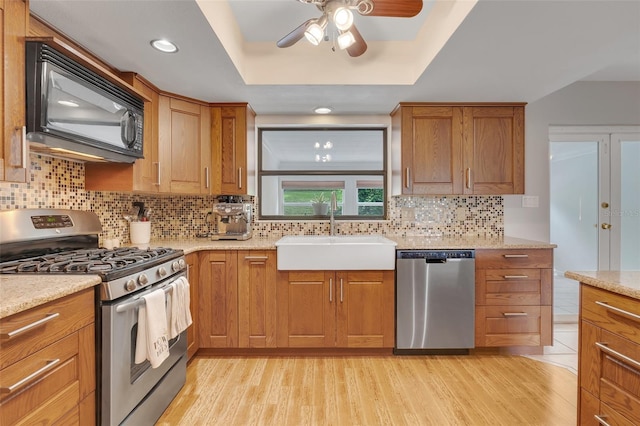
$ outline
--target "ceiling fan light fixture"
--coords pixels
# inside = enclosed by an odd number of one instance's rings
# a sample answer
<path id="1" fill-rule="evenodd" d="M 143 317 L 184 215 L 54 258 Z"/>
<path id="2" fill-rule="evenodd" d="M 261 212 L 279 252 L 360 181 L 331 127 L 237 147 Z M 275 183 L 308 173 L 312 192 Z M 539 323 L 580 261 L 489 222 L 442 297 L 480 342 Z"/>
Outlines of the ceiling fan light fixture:
<path id="1" fill-rule="evenodd" d="M 323 39 L 324 34 L 324 30 L 316 23 L 311 23 L 307 28 L 304 33 L 307 40 L 312 44 L 318 46 Z"/>
<path id="2" fill-rule="evenodd" d="M 352 31 L 345 31 L 347 32 L 342 32 L 337 38 L 338 47 L 342 50 L 346 49 L 353 45 L 356 41 L 354 35 L 350 32 Z"/>
<path id="3" fill-rule="evenodd" d="M 353 13 L 346 7 L 338 7 L 333 13 L 332 17 L 334 23 L 339 30 L 344 31 L 348 30 L 352 25 L 354 20 Z"/>

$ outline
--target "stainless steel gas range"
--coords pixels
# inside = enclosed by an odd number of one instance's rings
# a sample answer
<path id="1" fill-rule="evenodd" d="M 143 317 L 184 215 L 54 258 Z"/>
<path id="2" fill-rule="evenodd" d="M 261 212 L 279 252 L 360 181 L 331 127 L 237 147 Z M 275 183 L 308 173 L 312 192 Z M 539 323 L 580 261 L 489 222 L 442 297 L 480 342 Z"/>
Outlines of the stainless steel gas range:
<path id="1" fill-rule="evenodd" d="M 99 383 L 97 397 L 98 425 L 152 425 L 161 415 L 186 381 L 186 330 L 169 341 L 169 356 L 156 368 L 152 368 L 148 360 L 136 365 L 135 360 L 139 307 L 145 300 L 141 297 L 163 288 L 166 305 L 171 303 L 171 283 L 186 275 L 186 264 L 182 250 L 163 248 L 139 249 L 132 246 L 107 250 L 98 246 L 98 235 L 102 230 L 98 216 L 94 212 L 54 209 L 22 209 L 0 211 L 0 272 L 4 274 L 98 274 L 102 279 L 96 309 L 97 376 Z"/>

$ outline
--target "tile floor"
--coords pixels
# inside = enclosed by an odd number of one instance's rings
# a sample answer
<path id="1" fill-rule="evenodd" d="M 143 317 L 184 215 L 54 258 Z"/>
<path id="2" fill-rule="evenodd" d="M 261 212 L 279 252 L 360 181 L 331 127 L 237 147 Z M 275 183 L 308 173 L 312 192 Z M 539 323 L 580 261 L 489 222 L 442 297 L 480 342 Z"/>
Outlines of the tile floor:
<path id="1" fill-rule="evenodd" d="M 578 325 L 576 321 L 573 323 L 554 323 L 554 339 L 553 346 L 545 346 L 542 355 L 527 355 L 527 357 L 533 359 L 560 366 L 566 368 L 577 375 L 578 361 L 577 357 L 578 347 Z"/>

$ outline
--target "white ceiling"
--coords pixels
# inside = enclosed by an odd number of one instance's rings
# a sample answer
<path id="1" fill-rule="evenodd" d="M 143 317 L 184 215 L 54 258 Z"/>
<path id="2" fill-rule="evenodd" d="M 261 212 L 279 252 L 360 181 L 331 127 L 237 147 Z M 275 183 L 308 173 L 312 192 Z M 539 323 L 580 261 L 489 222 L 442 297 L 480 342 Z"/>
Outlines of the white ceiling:
<path id="1" fill-rule="evenodd" d="M 344 52 L 331 52 L 329 42 L 313 48 L 304 40 L 287 49 L 274 48 L 275 42 L 305 20 L 320 15 L 316 7 L 291 0 L 106 0 L 30 0 L 31 11 L 119 70 L 138 72 L 163 90 L 210 102 L 249 102 L 258 114 L 309 114 L 318 105 L 332 105 L 336 114 L 388 114 L 399 101 L 534 101 L 576 81 L 640 81 L 640 1 L 479 0 L 477 4 L 468 0 L 427 0 L 422 14 L 411 19 L 357 17 L 356 25 L 369 44 L 369 50 L 359 58 L 351 58 Z M 174 40 L 181 50 L 173 55 L 160 54 L 149 47 L 149 40 L 164 37 Z M 399 41 L 384 42 L 391 37 L 383 32 L 395 34 Z M 448 28 L 438 25 L 444 19 L 452 19 Z M 467 9 L 455 17 L 454 7 Z M 366 83 L 372 77 L 376 83 Z"/>

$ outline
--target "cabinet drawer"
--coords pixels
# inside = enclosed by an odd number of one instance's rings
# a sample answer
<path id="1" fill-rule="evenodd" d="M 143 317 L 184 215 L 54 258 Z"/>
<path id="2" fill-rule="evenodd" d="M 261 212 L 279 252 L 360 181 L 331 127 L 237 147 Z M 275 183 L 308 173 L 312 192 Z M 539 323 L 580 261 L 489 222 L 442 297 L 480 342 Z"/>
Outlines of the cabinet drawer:
<path id="1" fill-rule="evenodd" d="M 532 249 L 518 250 L 514 249 L 500 250 L 486 250 L 476 250 L 476 268 L 480 269 L 499 268 L 553 268 L 553 253 L 552 249 Z"/>
<path id="2" fill-rule="evenodd" d="M 0 369 L 3 369 L 19 360 L 28 356 L 69 334 L 93 322 L 94 318 L 94 292 L 92 288 L 11 316 L 0 320 L 0 329 L 2 348 L 0 355 Z"/>
<path id="3" fill-rule="evenodd" d="M 581 310 L 583 319 L 589 321 L 602 328 L 634 342 L 640 345 L 640 304 L 638 300 L 619 295 L 600 289 L 585 285 L 581 285 Z"/>
<path id="4" fill-rule="evenodd" d="M 0 385 L 3 389 L 0 399 L 0 417 L 5 424 L 12 424 L 45 405 L 49 406 L 52 399 L 56 399 L 58 394 L 71 386 L 75 386 L 76 392 L 67 396 L 68 401 L 64 402 L 64 407 L 70 407 L 77 406 L 80 398 L 79 386 L 79 338 L 78 333 L 74 333 L 0 371 Z M 64 414 L 68 408 L 58 414 Z"/>
<path id="5" fill-rule="evenodd" d="M 601 365 L 600 376 L 600 400 L 614 410 L 635 424 L 640 424 L 640 345 L 634 343 L 603 330 L 600 342 L 596 342 L 596 347 L 600 352 Z"/>
<path id="6" fill-rule="evenodd" d="M 550 336 L 546 336 L 545 330 L 550 329 L 551 315 L 550 307 L 546 306 L 476 306 L 476 346 L 482 347 L 487 346 L 505 346 L 520 345 L 537 346 L 549 344 Z"/>

